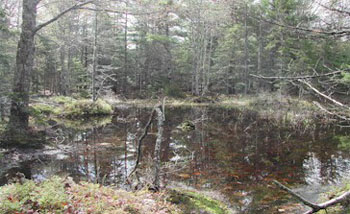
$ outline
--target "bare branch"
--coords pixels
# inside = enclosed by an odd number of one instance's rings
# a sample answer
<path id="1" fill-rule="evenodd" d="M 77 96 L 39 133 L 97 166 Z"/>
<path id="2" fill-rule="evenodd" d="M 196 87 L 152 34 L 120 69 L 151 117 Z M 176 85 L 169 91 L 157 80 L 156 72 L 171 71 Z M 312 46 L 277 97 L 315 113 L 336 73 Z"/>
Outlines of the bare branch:
<path id="1" fill-rule="evenodd" d="M 291 190 L 291 189 L 275 180 L 273 182 L 282 189 L 286 191 L 294 197 L 300 201 L 307 206 L 312 208 L 312 210 L 310 210 L 304 213 L 305 214 L 310 214 L 315 213 L 321 210 L 327 209 L 327 208 L 340 203 L 349 199 L 350 197 L 350 191 L 348 191 L 337 197 L 323 203 L 317 204 L 314 203 L 307 200 L 298 194 Z"/>
<path id="2" fill-rule="evenodd" d="M 83 6 L 94 2 L 94 0 L 91 0 L 86 2 L 78 4 L 77 4 L 63 11 L 59 14 L 53 18 L 37 26 L 33 32 L 35 34 L 44 27 L 54 22 L 67 13 L 73 10 L 79 9 Z"/>
<path id="3" fill-rule="evenodd" d="M 339 114 L 335 112 L 333 112 L 329 110 L 328 110 L 319 103 L 315 101 L 313 103 L 319 108 L 323 111 L 330 115 L 336 116 L 337 117 L 343 120 L 350 121 L 350 118 L 347 117 Z"/>
<path id="4" fill-rule="evenodd" d="M 275 77 L 267 77 L 259 75 L 250 74 L 250 76 L 261 79 L 270 79 L 274 80 L 279 79 L 293 80 L 310 79 L 322 77 L 337 75 L 338 75 L 345 71 L 338 70 L 340 71 L 336 71 L 324 74 L 314 75 L 303 76 L 289 77 L 283 77 L 279 76 Z"/>
<path id="5" fill-rule="evenodd" d="M 128 180 L 131 176 L 136 170 L 139 164 L 141 157 L 142 140 L 147 136 L 149 128 L 152 122 L 156 111 L 156 106 L 152 111 L 148 121 L 144 129 L 142 134 L 138 139 L 138 148 L 137 159 L 135 165 L 133 169 L 128 176 Z"/>
<path id="6" fill-rule="evenodd" d="M 350 109 L 350 107 L 349 107 L 342 103 L 319 91 L 319 90 L 314 87 L 309 83 L 304 80 L 297 80 L 300 82 L 306 85 L 315 92 L 321 96 L 332 102 L 337 105 L 344 108 Z"/>
<path id="7" fill-rule="evenodd" d="M 97 11 L 109 13 L 122 14 L 126 13 L 125 12 L 125 10 L 119 10 L 103 9 L 99 9 L 88 7 L 82 7 L 78 9 L 80 9 L 93 11 Z M 130 15 L 149 15 L 159 13 L 162 11 L 156 10 L 155 11 L 145 12 L 138 12 L 140 13 L 136 12 L 136 13 L 131 12 L 131 13 L 129 12 Z"/>
<path id="8" fill-rule="evenodd" d="M 350 16 L 350 11 L 343 10 L 331 7 L 325 6 L 327 5 L 320 4 L 319 5 L 328 10 L 342 14 L 344 14 L 348 16 Z"/>
<path id="9" fill-rule="evenodd" d="M 312 33 L 328 35 L 332 35 L 337 36 L 335 35 L 341 36 L 348 35 L 350 34 L 350 30 L 349 29 L 339 30 L 327 31 L 323 29 L 304 28 L 303 27 L 287 25 L 273 20 L 268 20 L 261 17 L 259 18 L 253 17 L 254 19 L 261 20 L 268 23 L 278 26 L 291 29 L 303 31 Z"/>

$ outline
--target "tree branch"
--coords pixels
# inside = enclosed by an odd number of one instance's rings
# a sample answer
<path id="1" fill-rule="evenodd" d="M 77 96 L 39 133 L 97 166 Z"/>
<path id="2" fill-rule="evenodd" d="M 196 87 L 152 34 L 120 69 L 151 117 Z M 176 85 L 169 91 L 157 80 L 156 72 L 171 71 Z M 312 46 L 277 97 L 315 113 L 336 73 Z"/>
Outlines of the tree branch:
<path id="1" fill-rule="evenodd" d="M 328 10 L 342 14 L 344 14 L 348 16 L 350 16 L 350 11 L 343 10 L 331 7 L 325 6 L 327 5 L 320 4 L 319 5 Z"/>
<path id="2" fill-rule="evenodd" d="M 349 107 L 342 103 L 334 99 L 329 96 L 328 96 L 321 92 L 317 89 L 314 87 L 309 83 L 304 80 L 300 80 L 300 78 L 298 81 L 306 85 L 315 92 L 321 96 L 332 102 L 337 105 L 341 107 L 345 108 L 349 110 L 350 108 L 350 107 Z"/>
<path id="3" fill-rule="evenodd" d="M 310 79 L 322 77 L 337 75 L 338 75 L 345 71 L 338 70 L 340 71 L 336 71 L 324 74 L 316 75 L 299 76 L 293 77 L 283 77 L 279 76 L 275 77 L 267 77 L 259 75 L 250 74 L 250 76 L 261 79 L 274 79 L 272 80 L 280 79 L 297 80 L 306 79 Z"/>
<path id="4" fill-rule="evenodd" d="M 63 11 L 59 14 L 53 18 L 37 26 L 33 32 L 35 34 L 40 30 L 46 26 L 54 22 L 67 13 L 73 10 L 75 10 L 81 8 L 83 6 L 94 2 L 94 0 L 91 0 L 86 2 L 78 4 L 77 4 Z"/>
<path id="5" fill-rule="evenodd" d="M 78 9 L 80 9 L 93 11 L 97 11 L 111 13 L 119 14 L 123 14 L 126 12 L 123 10 L 119 10 L 103 9 L 99 9 L 88 7 L 82 7 Z M 134 12 L 129 12 L 129 15 L 150 15 L 162 12 L 159 10 L 154 10 L 156 11 L 144 12 L 140 12 L 132 13 Z"/>
<path id="6" fill-rule="evenodd" d="M 318 207 L 318 205 L 309 201 L 293 191 L 291 189 L 277 181 L 278 180 L 274 180 L 273 183 L 274 183 L 281 188 L 281 189 L 286 191 L 294 197 L 300 201 L 304 204 L 314 209 L 317 209 Z"/>
<path id="7" fill-rule="evenodd" d="M 139 164 L 141 157 L 142 140 L 147 136 L 149 128 L 152 123 L 153 119 L 154 116 L 156 111 L 156 106 L 152 111 L 148 121 L 143 131 L 142 135 L 138 138 L 138 142 L 137 159 L 135 165 L 133 169 L 128 176 L 128 178 L 135 172 Z"/>
<path id="8" fill-rule="evenodd" d="M 315 213 L 321 210 L 327 209 L 327 208 L 340 203 L 349 199 L 350 199 L 350 191 L 348 191 L 337 197 L 323 203 L 317 204 L 311 202 L 307 200 L 298 194 L 291 190 L 291 189 L 275 180 L 273 182 L 282 189 L 286 191 L 294 197 L 300 201 L 304 204 L 313 209 L 303 213 L 306 214 L 310 214 Z"/>
<path id="9" fill-rule="evenodd" d="M 297 26 L 294 26 L 283 24 L 273 20 L 268 20 L 261 17 L 260 18 L 254 17 L 253 18 L 255 19 L 264 21 L 264 22 L 272 24 L 278 26 L 291 29 L 303 31 L 312 33 L 328 35 L 337 35 L 341 36 L 348 35 L 350 34 L 350 30 L 345 30 L 347 29 L 341 30 L 339 30 L 327 31 L 323 29 L 319 29 L 305 28 Z"/>
<path id="10" fill-rule="evenodd" d="M 315 101 L 313 103 L 319 108 L 323 111 L 330 115 L 336 116 L 337 117 L 341 119 L 346 121 L 350 121 L 350 118 L 347 117 L 339 114 L 335 112 L 330 112 L 332 111 L 328 110 L 319 103 Z"/>

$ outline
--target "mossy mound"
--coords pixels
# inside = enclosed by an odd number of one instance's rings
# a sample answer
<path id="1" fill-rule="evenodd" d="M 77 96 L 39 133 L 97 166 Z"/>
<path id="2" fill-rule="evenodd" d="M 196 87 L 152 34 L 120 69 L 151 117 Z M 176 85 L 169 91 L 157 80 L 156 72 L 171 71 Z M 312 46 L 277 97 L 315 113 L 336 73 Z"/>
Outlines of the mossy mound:
<path id="1" fill-rule="evenodd" d="M 89 99 L 81 99 L 77 100 L 72 98 L 61 96 L 56 97 L 52 97 L 48 99 L 40 99 L 35 103 L 31 104 L 30 113 L 32 117 L 39 121 L 47 119 L 48 116 L 55 117 L 77 118 L 94 116 L 109 115 L 113 113 L 113 108 L 110 104 L 103 100 L 99 99 L 94 102 Z"/>
<path id="2" fill-rule="evenodd" d="M 94 102 L 90 100 L 84 99 L 80 100 L 74 101 L 70 103 L 66 103 L 63 110 L 63 115 L 68 118 L 86 117 L 88 116 L 109 115 L 113 113 L 113 109 L 112 106 L 105 101 L 100 99 Z"/>
<path id="3" fill-rule="evenodd" d="M 195 192 L 182 190 L 175 190 L 173 189 L 168 192 L 169 196 L 168 201 L 174 204 L 175 204 L 181 209 L 182 213 L 195 213 L 216 214 L 228 214 L 229 210 L 222 202 Z"/>
<path id="4" fill-rule="evenodd" d="M 136 214 L 165 214 L 169 213 L 176 214 L 180 211 L 173 205 L 162 198 L 163 194 L 154 194 L 147 191 L 132 192 L 128 192 L 85 182 L 77 184 L 70 180 L 54 177 L 41 183 L 36 183 L 30 180 L 26 181 L 22 184 L 17 183 L 0 187 L 0 213 L 4 214 L 23 213 L 53 213 L 57 214 L 70 213 L 110 214 L 125 214 L 129 213 Z"/>

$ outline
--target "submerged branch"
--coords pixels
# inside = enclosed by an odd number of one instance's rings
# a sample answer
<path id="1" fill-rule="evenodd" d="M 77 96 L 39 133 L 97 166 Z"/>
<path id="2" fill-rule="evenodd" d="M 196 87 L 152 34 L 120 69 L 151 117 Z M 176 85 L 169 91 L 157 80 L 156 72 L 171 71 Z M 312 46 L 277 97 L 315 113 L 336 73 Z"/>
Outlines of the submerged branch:
<path id="1" fill-rule="evenodd" d="M 152 124 L 153 118 L 155 114 L 155 107 L 152 111 L 148 121 L 143 131 L 142 135 L 138 138 L 138 142 L 137 159 L 135 165 L 133 169 L 128 176 L 128 178 L 135 172 L 138 167 L 141 157 L 142 150 L 141 152 L 142 146 L 142 140 L 147 136 L 148 132 L 149 129 L 151 124 Z"/>
<path id="2" fill-rule="evenodd" d="M 303 214 L 310 214 L 318 212 L 318 211 L 327 209 L 329 207 L 333 206 L 349 199 L 350 199 L 350 191 L 348 191 L 337 197 L 323 203 L 317 204 L 314 203 L 309 201 L 293 191 L 289 188 L 286 186 L 275 180 L 273 182 L 283 190 L 287 191 L 287 192 L 300 201 L 305 205 L 311 208 L 313 208 Z"/>

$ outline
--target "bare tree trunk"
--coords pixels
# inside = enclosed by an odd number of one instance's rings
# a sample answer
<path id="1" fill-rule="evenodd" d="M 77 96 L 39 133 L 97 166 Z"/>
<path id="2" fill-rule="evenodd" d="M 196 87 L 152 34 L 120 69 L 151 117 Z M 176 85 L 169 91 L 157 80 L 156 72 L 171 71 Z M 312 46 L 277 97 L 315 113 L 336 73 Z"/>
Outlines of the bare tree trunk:
<path id="1" fill-rule="evenodd" d="M 154 177 L 153 182 L 153 189 L 156 191 L 158 191 L 160 187 L 160 167 L 161 162 L 160 158 L 161 149 L 163 134 L 163 126 L 165 119 L 163 110 L 162 110 L 160 104 L 155 110 L 157 114 L 157 122 L 158 120 L 157 127 L 158 129 L 157 136 L 154 153 L 154 160 L 153 173 Z"/>
<path id="2" fill-rule="evenodd" d="M 262 41 L 262 24 L 260 20 L 259 23 L 259 28 L 258 43 L 259 41 L 258 50 L 257 68 L 257 72 L 260 76 L 261 72 L 261 68 L 262 70 L 261 64 L 262 48 L 263 48 Z"/>
<path id="3" fill-rule="evenodd" d="M 63 11 L 52 19 L 37 26 L 36 24 L 37 8 L 36 8 L 40 0 L 23 0 L 22 21 L 21 32 L 16 55 L 16 67 L 14 76 L 13 89 L 11 100 L 10 119 L 7 128 L 6 139 L 7 143 L 11 143 L 12 145 L 19 144 L 23 145 L 28 144 L 28 141 L 36 141 L 28 137 L 29 121 L 29 98 L 31 82 L 31 74 L 32 74 L 34 65 L 35 49 L 34 37 L 37 32 L 44 27 L 54 22 L 67 13 L 72 10 L 80 8 L 80 7 L 92 2 L 91 0 L 83 3 L 77 4 Z"/>
<path id="4" fill-rule="evenodd" d="M 66 60 L 66 45 L 65 43 L 61 45 L 60 52 L 60 61 L 61 65 L 60 78 L 60 94 L 66 96 L 67 94 L 67 86 L 66 79 L 67 75 Z M 65 31 L 63 29 L 63 35 Z"/>
<path id="5" fill-rule="evenodd" d="M 125 14 L 125 19 L 124 36 L 124 66 L 123 83 L 123 92 L 126 93 L 127 84 L 127 80 L 128 64 L 128 40 L 127 36 L 128 32 L 128 12 L 126 9 Z M 128 5 L 126 0 L 126 2 L 126 8 Z"/>
<path id="6" fill-rule="evenodd" d="M 249 67 L 248 69 L 249 63 L 248 65 L 249 61 L 248 44 L 248 29 L 247 25 L 248 11 L 248 6 L 246 2 L 245 9 L 245 19 L 244 23 L 245 29 L 245 44 L 244 46 L 245 58 L 244 62 L 245 61 L 244 73 L 245 85 L 244 93 L 247 94 L 249 87 L 249 81 L 248 77 Z"/>

